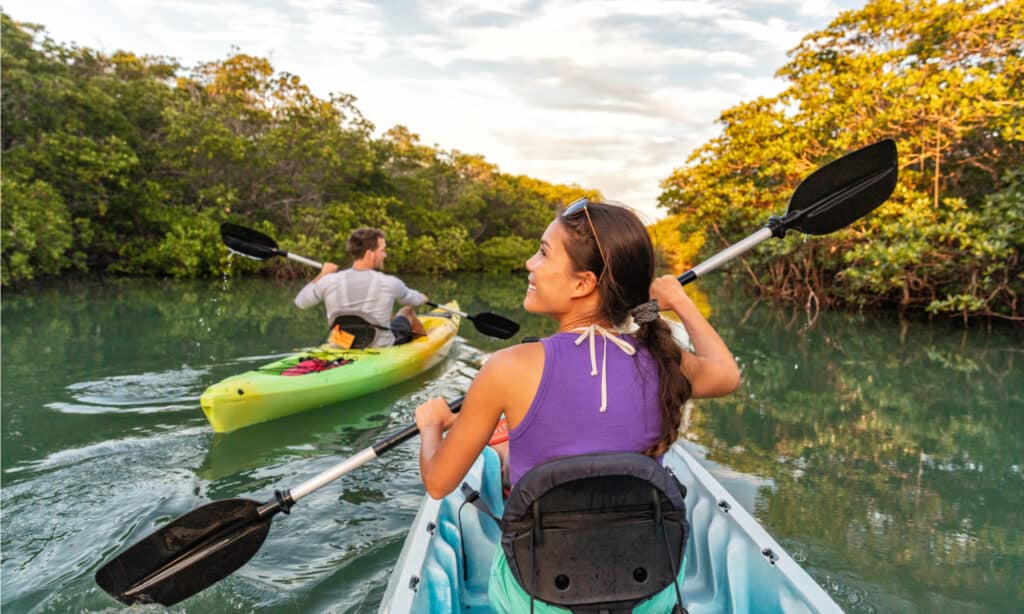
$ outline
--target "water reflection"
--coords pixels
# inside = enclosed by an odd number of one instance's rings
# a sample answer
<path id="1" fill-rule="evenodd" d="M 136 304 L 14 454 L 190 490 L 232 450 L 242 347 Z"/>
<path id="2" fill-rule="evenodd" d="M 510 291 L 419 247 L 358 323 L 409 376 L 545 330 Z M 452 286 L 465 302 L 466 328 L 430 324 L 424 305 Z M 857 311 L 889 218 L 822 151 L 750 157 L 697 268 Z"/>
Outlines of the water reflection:
<path id="1" fill-rule="evenodd" d="M 971 605 L 971 610 L 1011 611 L 1024 603 L 1024 484 L 1021 466 L 1024 455 L 1024 370 L 1019 330 L 972 331 L 852 314 L 824 313 L 808 331 L 802 313 L 764 304 L 742 311 L 743 303 L 714 297 L 716 325 L 742 362 L 744 386 L 735 396 L 699 403 L 690 424 L 690 437 L 709 447 L 708 458 L 740 471 L 770 480 L 773 486 L 761 489 L 754 513 L 785 547 L 804 553 L 819 582 L 843 585 L 850 594 L 843 606 L 853 611 L 894 610 Z"/>

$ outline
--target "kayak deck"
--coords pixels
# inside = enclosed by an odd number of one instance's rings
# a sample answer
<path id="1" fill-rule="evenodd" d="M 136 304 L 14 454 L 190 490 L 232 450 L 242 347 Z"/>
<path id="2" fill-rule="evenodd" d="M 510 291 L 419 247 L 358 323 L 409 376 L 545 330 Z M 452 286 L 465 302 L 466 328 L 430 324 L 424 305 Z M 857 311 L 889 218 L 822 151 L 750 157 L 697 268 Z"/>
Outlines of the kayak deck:
<path id="1" fill-rule="evenodd" d="M 199 401 L 203 412 L 215 432 L 222 433 L 372 393 L 414 377 L 437 364 L 447 356 L 454 342 L 460 323 L 460 316 L 439 310 L 419 316 L 428 334 L 403 345 L 355 350 L 338 348 L 328 344 L 312 348 L 218 382 L 206 389 Z M 339 359 L 345 359 L 340 366 L 299 375 L 282 374 L 298 364 L 301 358 L 315 358 L 330 362 Z M 447 307 L 457 310 L 459 305 L 452 301 Z"/>
<path id="2" fill-rule="evenodd" d="M 686 505 L 692 533 L 686 549 L 686 574 L 682 589 L 683 603 L 691 614 L 727 612 L 841 612 L 840 608 L 679 442 L 665 455 L 665 463 L 687 488 Z M 379 611 L 390 613 L 423 612 L 488 612 L 487 583 L 492 557 L 500 541 L 500 531 L 495 522 L 468 505 L 462 508 L 460 536 L 458 511 L 465 497 L 457 490 L 441 501 L 425 496 L 392 575 Z M 486 448 L 465 479 L 499 518 L 504 508 L 500 487 L 500 461 L 492 449 Z"/>

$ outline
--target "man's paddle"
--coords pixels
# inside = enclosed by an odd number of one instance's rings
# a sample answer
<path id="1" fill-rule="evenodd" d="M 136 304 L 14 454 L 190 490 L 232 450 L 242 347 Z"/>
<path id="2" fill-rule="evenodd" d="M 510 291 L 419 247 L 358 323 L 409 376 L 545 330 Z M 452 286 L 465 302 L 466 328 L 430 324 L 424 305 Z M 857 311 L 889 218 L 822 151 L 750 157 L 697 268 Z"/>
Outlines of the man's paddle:
<path id="1" fill-rule="evenodd" d="M 229 223 L 221 223 L 221 239 L 230 251 L 251 259 L 260 260 L 275 256 L 281 256 L 318 269 L 322 267 L 322 263 L 280 249 L 274 239 L 256 230 Z M 473 315 L 428 302 L 430 306 L 460 315 L 472 321 L 477 330 L 483 334 L 502 339 L 508 339 L 517 333 L 520 327 L 517 323 L 499 315 L 491 313 L 484 313 Z"/>
<path id="2" fill-rule="evenodd" d="M 789 229 L 812 235 L 825 235 L 845 227 L 872 211 L 888 199 L 896 185 L 898 170 L 897 147 L 892 139 L 886 139 L 845 155 L 816 170 L 799 184 L 791 197 L 786 214 L 780 218 L 772 215 L 765 227 L 707 259 L 678 277 L 679 283 L 686 285 L 748 251 L 760 243 L 772 237 L 782 238 Z"/>
<path id="3" fill-rule="evenodd" d="M 211 502 L 181 516 L 128 548 L 97 571 L 95 578 L 98 586 L 124 604 L 158 603 L 170 606 L 201 591 L 229 575 L 242 566 L 258 551 L 268 534 L 273 517 L 280 512 L 289 513 L 293 505 L 304 497 L 417 435 L 419 430 L 414 423 L 388 436 L 293 489 L 274 493 L 274 498 L 262 503 L 248 499 L 230 499 Z M 453 412 L 460 411 L 464 396 L 450 403 Z"/>

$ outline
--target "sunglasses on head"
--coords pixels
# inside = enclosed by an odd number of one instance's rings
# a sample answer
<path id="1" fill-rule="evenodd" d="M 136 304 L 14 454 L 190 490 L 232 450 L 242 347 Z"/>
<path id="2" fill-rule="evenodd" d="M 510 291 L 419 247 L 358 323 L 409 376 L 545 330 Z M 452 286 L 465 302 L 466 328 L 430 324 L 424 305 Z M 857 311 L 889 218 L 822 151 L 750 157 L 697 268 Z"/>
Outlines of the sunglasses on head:
<path id="1" fill-rule="evenodd" d="M 562 212 L 561 217 L 566 218 L 572 217 L 581 211 L 585 214 L 590 228 L 593 234 L 603 265 L 601 273 L 598 279 L 598 284 L 608 268 L 608 263 L 595 227 L 589 212 L 588 207 L 591 203 L 588 198 L 584 197 L 573 202 Z"/>

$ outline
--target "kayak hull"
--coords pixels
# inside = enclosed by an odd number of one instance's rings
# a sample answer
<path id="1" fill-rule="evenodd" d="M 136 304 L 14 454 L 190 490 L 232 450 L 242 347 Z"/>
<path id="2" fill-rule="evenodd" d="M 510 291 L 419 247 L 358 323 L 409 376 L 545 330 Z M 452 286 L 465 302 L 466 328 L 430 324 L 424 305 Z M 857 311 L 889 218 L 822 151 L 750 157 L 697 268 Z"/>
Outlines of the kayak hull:
<path id="1" fill-rule="evenodd" d="M 215 432 L 223 433 L 369 394 L 405 381 L 433 367 L 447 356 L 454 342 L 460 323 L 460 316 L 438 310 L 420 316 L 428 335 L 399 346 L 353 350 L 341 349 L 325 344 L 226 379 L 207 388 L 200 400 L 203 412 Z M 344 358 L 353 362 L 322 371 L 293 376 L 281 375 L 282 371 L 297 364 L 300 357 L 314 357 L 329 361 Z M 458 310 L 458 304 L 453 302 L 445 306 Z"/>
<path id="2" fill-rule="evenodd" d="M 686 574 L 682 589 L 683 604 L 691 614 L 730 612 L 842 612 L 830 597 L 687 451 L 679 442 L 665 455 L 665 463 L 687 487 L 686 505 L 692 533 L 686 552 Z M 378 612 L 393 614 L 420 612 L 488 612 L 487 582 L 493 555 L 500 542 L 500 531 L 495 522 L 469 505 L 462 509 L 459 532 L 459 509 L 464 499 L 458 490 L 441 501 L 425 496 L 391 577 Z M 498 517 L 504 511 L 500 488 L 500 462 L 492 449 L 486 448 L 465 479 Z"/>

